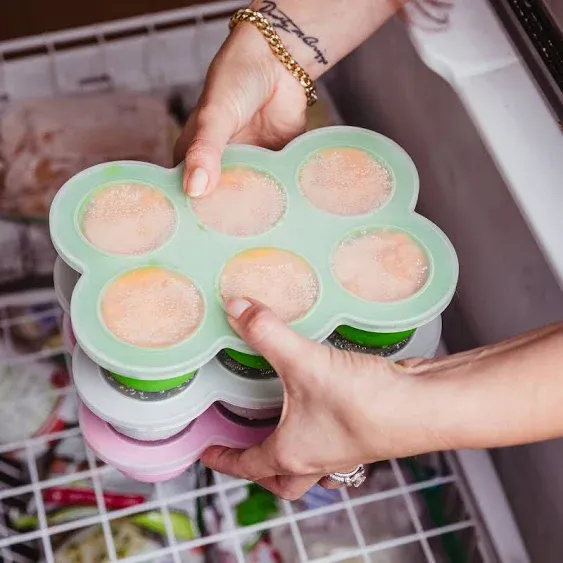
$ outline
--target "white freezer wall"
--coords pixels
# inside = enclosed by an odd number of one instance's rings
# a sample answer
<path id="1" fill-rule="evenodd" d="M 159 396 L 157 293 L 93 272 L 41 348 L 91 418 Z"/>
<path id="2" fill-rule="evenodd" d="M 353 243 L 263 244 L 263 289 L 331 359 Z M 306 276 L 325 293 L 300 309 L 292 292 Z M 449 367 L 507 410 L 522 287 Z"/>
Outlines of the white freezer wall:
<path id="1" fill-rule="evenodd" d="M 459 350 L 500 340 L 547 323 L 563 319 L 563 295 L 470 118 L 451 87 L 421 62 L 408 37 L 402 22 L 395 18 L 335 69 L 328 78 L 328 84 L 347 123 L 368 127 L 387 135 L 402 145 L 414 159 L 421 177 L 419 210 L 439 225 L 452 240 L 460 259 L 461 277 L 455 301 L 445 316 L 445 337 L 450 350 Z M 530 553 L 531 560 L 544 563 L 560 563 L 563 546 L 561 527 L 563 520 L 563 441 L 557 441 L 494 451 L 493 457 Z"/>

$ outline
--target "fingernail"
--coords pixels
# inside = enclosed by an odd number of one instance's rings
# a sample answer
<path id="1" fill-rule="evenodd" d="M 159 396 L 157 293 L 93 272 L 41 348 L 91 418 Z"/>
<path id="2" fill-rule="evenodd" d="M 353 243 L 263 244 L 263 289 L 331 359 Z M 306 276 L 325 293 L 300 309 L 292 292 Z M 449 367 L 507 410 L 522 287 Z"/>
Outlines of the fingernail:
<path id="1" fill-rule="evenodd" d="M 205 192 L 207 187 L 208 181 L 208 174 L 204 169 L 200 168 L 196 168 L 190 175 L 187 182 L 187 192 L 189 196 L 194 197 L 198 197 L 202 196 Z"/>
<path id="2" fill-rule="evenodd" d="M 235 319 L 239 319 L 244 313 L 246 311 L 251 307 L 251 303 L 243 299 L 235 299 L 228 303 L 226 308 L 228 315 Z"/>

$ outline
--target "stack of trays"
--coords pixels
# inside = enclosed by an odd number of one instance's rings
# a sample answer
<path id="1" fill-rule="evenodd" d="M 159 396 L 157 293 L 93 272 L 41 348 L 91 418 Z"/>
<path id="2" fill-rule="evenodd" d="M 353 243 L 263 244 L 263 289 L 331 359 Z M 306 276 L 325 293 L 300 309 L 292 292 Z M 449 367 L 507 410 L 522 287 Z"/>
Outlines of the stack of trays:
<path id="1" fill-rule="evenodd" d="M 98 456 L 131 476 L 148 481 L 167 479 L 186 469 L 210 443 L 243 448 L 263 440 L 274 427 L 283 402 L 282 384 L 265 359 L 258 356 L 229 328 L 223 306 L 230 298 L 251 297 L 264 302 L 301 334 L 337 347 L 389 356 L 391 360 L 433 355 L 440 339 L 440 315 L 450 301 L 457 283 L 458 263 L 450 242 L 434 224 L 414 212 L 418 191 L 418 174 L 408 155 L 392 141 L 369 131 L 348 127 L 333 127 L 304 134 L 278 153 L 241 145 L 227 147 L 220 186 L 210 197 L 188 201 L 182 192 L 182 168 L 166 169 L 139 162 L 114 162 L 92 167 L 70 179 L 56 195 L 50 214 L 51 237 L 59 254 L 55 269 L 55 289 L 65 315 L 65 341 L 73 353 L 73 377 L 82 402 L 80 422 L 86 440 Z"/>

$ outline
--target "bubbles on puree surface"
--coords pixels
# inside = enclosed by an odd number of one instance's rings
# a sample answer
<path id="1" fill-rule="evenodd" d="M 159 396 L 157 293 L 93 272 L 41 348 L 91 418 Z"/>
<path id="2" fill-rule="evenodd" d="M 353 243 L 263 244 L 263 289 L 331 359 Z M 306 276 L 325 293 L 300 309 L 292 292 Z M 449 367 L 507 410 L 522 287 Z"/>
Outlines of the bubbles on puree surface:
<path id="1" fill-rule="evenodd" d="M 392 302 L 405 299 L 413 295 L 422 288 L 428 277 L 428 260 L 424 251 L 416 241 L 404 232 L 383 229 L 367 232 L 363 235 L 346 240 L 337 249 L 333 257 L 332 266 L 335 277 L 343 287 L 356 296 L 371 302 Z"/>
<path id="2" fill-rule="evenodd" d="M 164 244 L 171 236 L 176 224 L 176 213 L 170 201 L 156 189 L 142 184 L 124 183 L 103 188 L 94 195 L 86 206 L 82 219 L 82 231 L 87 240 L 98 249 L 112 254 L 123 255 L 135 255 L 154 250 Z"/>
<path id="3" fill-rule="evenodd" d="M 194 212 L 201 222 L 214 231 L 236 236 L 248 236 L 261 234 L 272 228 L 281 218 L 285 210 L 286 204 L 286 197 L 284 189 L 271 177 L 250 168 L 241 167 L 223 169 L 218 186 L 212 193 L 202 198 L 191 200 Z"/>
<path id="4" fill-rule="evenodd" d="M 392 182 L 388 170 L 372 156 L 360 149 L 340 147 L 322 150 L 309 159 L 300 170 L 299 180 L 302 192 L 309 201 L 318 208 L 333 214 L 348 216 L 364 214 L 380 208 L 391 196 Z"/>
<path id="5" fill-rule="evenodd" d="M 228 262 L 220 277 L 220 294 L 224 303 L 235 298 L 253 298 L 265 304 L 286 322 L 297 320 L 307 314 L 315 304 L 319 294 L 318 280 L 309 264 L 302 258 L 292 252 L 273 248 L 259 248 L 242 252 Z"/>
<path id="6" fill-rule="evenodd" d="M 198 289 L 190 279 L 164 269 L 155 267 L 147 267 L 125 273 L 109 284 L 103 295 L 101 305 L 102 318 L 108 330 L 119 339 L 132 345 L 155 348 L 171 346 L 184 340 L 196 330 L 202 321 L 204 313 L 204 301 Z"/>

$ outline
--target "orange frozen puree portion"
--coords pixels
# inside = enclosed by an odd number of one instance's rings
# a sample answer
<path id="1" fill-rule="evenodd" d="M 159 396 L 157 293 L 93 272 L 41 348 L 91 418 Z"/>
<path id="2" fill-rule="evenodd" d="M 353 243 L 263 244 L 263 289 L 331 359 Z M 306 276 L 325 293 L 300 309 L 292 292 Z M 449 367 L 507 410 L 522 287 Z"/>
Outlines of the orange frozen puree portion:
<path id="1" fill-rule="evenodd" d="M 391 178 L 385 167 L 363 150 L 352 148 L 329 148 L 317 153 L 302 167 L 299 180 L 303 194 L 317 207 L 325 211 L 335 214 L 349 216 L 363 214 L 378 209 L 387 201 L 391 193 Z"/>
<path id="2" fill-rule="evenodd" d="M 93 196 L 85 210 L 82 221 L 83 234 L 89 242 L 97 248 L 108 253 L 122 255 L 135 255 L 153 250 L 164 244 L 173 232 L 176 222 L 175 210 L 169 200 L 157 190 L 146 185 L 130 183 L 126 184 L 118 184 L 104 188 Z"/>
<path id="3" fill-rule="evenodd" d="M 201 222 L 214 231 L 237 236 L 247 236 L 260 234 L 272 228 L 280 219 L 284 212 L 286 204 L 285 192 L 281 186 L 271 177 L 250 168 L 238 167 L 224 170 L 221 175 L 218 187 L 210 194 L 202 198 L 191 200 L 194 212 Z"/>
<path id="4" fill-rule="evenodd" d="M 336 278 L 349 292 L 365 300 L 375 302 L 392 302 L 405 299 L 416 293 L 426 282 L 428 275 L 428 261 L 425 252 L 408 234 L 398 231 L 380 230 L 367 233 L 362 236 L 348 240 L 341 245 L 334 254 L 332 267 Z"/>
<path id="5" fill-rule="evenodd" d="M 109 331 L 122 341 L 138 346 L 155 348 L 171 346 L 184 340 L 194 332 L 202 321 L 204 312 L 204 303 L 200 292 L 190 279 L 158 267 L 148 267 L 131 271 L 119 277 L 109 285 L 102 297 L 101 310 L 103 320 Z"/>
<path id="6" fill-rule="evenodd" d="M 293 253 L 281 249 L 261 248 L 242 252 L 229 261 L 222 273 L 220 280 L 220 293 L 224 302 L 237 298 L 250 298 L 258 300 L 272 309 L 283 321 L 290 322 L 303 317 L 314 305 L 318 297 L 319 289 L 317 278 L 308 263 L 302 258 Z"/>

